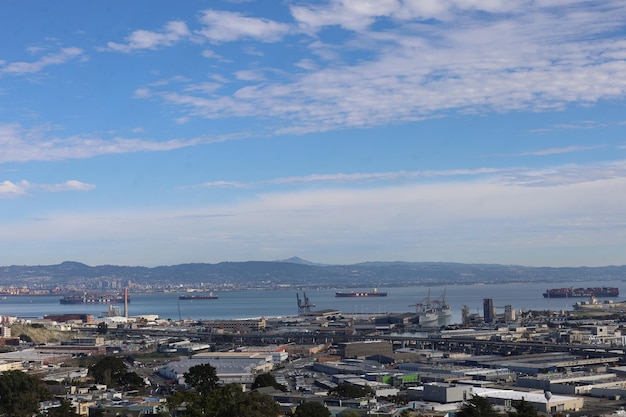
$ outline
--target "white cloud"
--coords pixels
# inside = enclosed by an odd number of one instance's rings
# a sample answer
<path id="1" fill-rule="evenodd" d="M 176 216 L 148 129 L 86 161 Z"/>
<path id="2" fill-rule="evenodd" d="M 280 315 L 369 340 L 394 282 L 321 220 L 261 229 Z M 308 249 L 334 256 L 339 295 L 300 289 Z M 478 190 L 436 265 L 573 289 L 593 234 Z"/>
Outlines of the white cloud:
<path id="1" fill-rule="evenodd" d="M 135 98 L 145 98 L 150 97 L 151 93 L 149 89 L 147 88 L 139 88 L 134 91 L 133 96 Z"/>
<path id="2" fill-rule="evenodd" d="M 303 176 L 282 177 L 247 183 L 223 180 L 202 183 L 197 187 L 214 188 L 264 188 L 275 185 L 293 186 L 311 184 L 339 185 L 344 184 L 375 186 L 382 183 L 401 184 L 426 183 L 437 183 L 458 181 L 462 178 L 468 181 L 481 181 L 488 183 L 519 187 L 551 187 L 600 181 L 621 178 L 626 179 L 626 159 L 604 163 L 588 164 L 571 164 L 540 169 L 520 167 L 435 170 L 400 171 L 361 173 L 314 174 Z M 573 152 L 580 149 L 568 149 L 564 148 L 559 152 Z"/>
<path id="3" fill-rule="evenodd" d="M 44 126 L 36 126 L 28 130 L 17 124 L 0 124 L 0 145 L 3 149 L 0 153 L 0 163 L 14 162 L 45 161 L 69 159 L 89 158 L 99 155 L 138 152 L 144 152 L 165 151 L 193 146 L 208 140 L 207 138 L 200 138 L 185 140 L 174 139 L 160 142 L 145 140 L 116 137 L 105 139 L 89 136 L 74 136 L 62 137 L 52 136 L 50 127 Z"/>
<path id="4" fill-rule="evenodd" d="M 58 184 L 40 184 L 35 187 L 45 191 L 57 192 L 64 191 L 86 191 L 95 189 L 97 187 L 93 184 L 86 183 L 76 180 L 69 180 L 65 182 Z"/>
<path id="5" fill-rule="evenodd" d="M 0 74 L 18 75 L 31 74 L 40 72 L 45 68 L 52 65 L 59 65 L 80 57 L 84 57 L 82 49 L 74 47 L 69 47 L 67 48 L 63 48 L 58 52 L 45 55 L 41 57 L 36 61 L 30 62 L 14 62 L 6 63 L 0 62 Z"/>
<path id="6" fill-rule="evenodd" d="M 245 183 L 230 181 L 219 181 L 207 182 L 200 185 L 202 187 L 213 188 L 217 187 L 224 188 L 244 188 L 261 187 L 271 185 L 329 184 L 343 184 L 347 183 L 356 184 L 369 184 L 383 182 L 399 182 L 412 181 L 418 179 L 428 179 L 442 177 L 483 176 L 489 174 L 517 171 L 518 169 L 506 168 L 508 169 L 482 168 L 476 169 L 461 169 L 434 171 L 430 170 L 418 171 L 372 172 L 374 173 L 347 173 L 325 174 L 313 174 L 305 176 L 297 176 L 277 178 L 257 182 Z"/>
<path id="7" fill-rule="evenodd" d="M 401 2 L 397 0 L 334 0 L 326 4 L 319 4 L 315 6 L 291 6 L 291 12 L 293 16 L 300 25 L 302 30 L 307 32 L 311 31 L 315 32 L 324 26 L 334 25 L 338 25 L 347 29 L 359 31 L 363 30 L 373 23 L 376 18 L 390 15 L 394 12 L 400 9 Z"/>
<path id="8" fill-rule="evenodd" d="M 69 180 L 63 183 L 53 184 L 36 184 L 23 180 L 15 183 L 5 179 L 0 185 L 0 198 L 5 197 L 13 197 L 26 195 L 35 192 L 55 192 L 78 191 L 87 191 L 95 189 L 95 185 L 75 180 Z"/>
<path id="9" fill-rule="evenodd" d="M 27 47 L 26 49 L 29 53 L 33 55 L 37 55 L 40 54 L 46 50 L 46 48 L 41 46 L 29 46 L 31 47 Z"/>
<path id="10" fill-rule="evenodd" d="M 239 13 L 225 11 L 207 10 L 202 13 L 200 20 L 206 27 L 200 29 L 197 33 L 215 43 L 230 42 L 245 39 L 252 39 L 264 42 L 274 42 L 279 40 L 289 32 L 289 25 L 262 18 L 247 17 Z"/>
<path id="11" fill-rule="evenodd" d="M 219 54 L 218 56 L 214 51 L 206 49 L 202 51 L 201 55 L 206 58 L 219 58 Z"/>
<path id="12" fill-rule="evenodd" d="M 609 125 L 593 121 L 578 121 L 574 123 L 564 123 L 545 128 L 531 130 L 532 133 L 544 133 L 552 131 L 563 130 L 584 130 L 600 128 L 606 127 Z M 617 123 L 618 125 L 621 123 Z"/>
<path id="13" fill-rule="evenodd" d="M 223 83 L 213 82 L 202 82 L 197 84 L 191 84 L 185 87 L 183 91 L 190 92 L 201 92 L 205 94 L 211 94 L 223 86 Z"/>
<path id="14" fill-rule="evenodd" d="M 157 49 L 164 46 L 170 46 L 184 39 L 188 38 L 191 34 L 185 22 L 179 21 L 169 21 L 161 32 L 156 32 L 144 30 L 137 30 L 133 32 L 125 39 L 125 43 L 108 42 L 106 49 L 119 52 L 128 53 L 138 50 L 149 49 Z"/>
<path id="15" fill-rule="evenodd" d="M 230 95 L 215 93 L 191 95 L 175 90 L 154 92 L 166 103 L 180 108 L 184 114 L 209 118 L 258 117 L 268 121 L 265 125 L 276 133 L 303 133 L 355 127 L 366 127 L 438 117 L 453 112 L 470 113 L 556 110 L 571 105 L 593 105 L 600 100 L 618 99 L 626 95 L 626 42 L 610 37 L 626 18 L 626 7 L 617 2 L 608 2 L 603 7 L 586 3 L 578 9 L 576 1 L 564 8 L 543 7 L 542 3 L 491 1 L 458 1 L 446 2 L 446 21 L 425 25 L 411 14 L 391 28 L 368 26 L 377 15 L 389 18 L 415 3 L 391 1 L 379 2 L 337 1 L 308 10 L 315 16 L 300 19 L 310 27 L 329 24 L 331 18 L 359 28 L 360 32 L 342 44 L 329 45 L 315 39 L 310 44 L 310 53 L 326 58 L 327 63 L 311 56 L 294 62 L 308 71 L 244 86 Z M 218 26 L 234 18 L 230 32 L 210 35 L 221 41 L 244 39 L 246 23 L 233 13 L 206 11 Z M 344 63 L 343 52 L 350 54 L 355 47 L 367 52 L 355 63 Z M 250 30 L 266 33 L 251 23 Z M 515 13 L 506 13 L 510 7 L 516 7 Z M 467 10 L 479 10 L 486 13 L 468 13 Z M 239 74 L 249 74 L 249 68 Z"/>
<path id="16" fill-rule="evenodd" d="M 581 164 L 571 164 L 541 169 L 534 169 L 518 170 L 501 176 L 499 182 L 510 185 L 519 186 L 542 187 L 555 187 L 573 184 L 579 184 L 596 182 L 614 179 L 622 179 L 626 178 L 626 161 L 622 160 L 603 163 L 589 164 L 585 165 Z"/>
<path id="17" fill-rule="evenodd" d="M 234 74 L 237 79 L 244 81 L 262 81 L 266 79 L 262 71 L 258 70 L 242 70 L 240 71 L 236 71 Z"/>
<path id="18" fill-rule="evenodd" d="M 535 151 L 521 153 L 520 155 L 525 156 L 543 156 L 550 155 L 567 153 L 598 149 L 605 147 L 602 145 L 598 145 L 596 146 L 570 146 L 558 148 L 551 148 L 543 149 Z"/>
<path id="19" fill-rule="evenodd" d="M 21 195 L 26 193 L 26 187 L 27 183 L 21 182 L 23 183 L 14 183 L 10 181 L 6 180 L 0 183 L 0 196 L 10 196 Z"/>
<path id="20" fill-rule="evenodd" d="M 210 182 L 206 182 L 199 185 L 198 187 L 207 188 L 248 188 L 248 185 L 240 182 L 228 181 L 212 181 Z"/>
<path id="21" fill-rule="evenodd" d="M 314 70 L 318 68 L 318 64 L 313 60 L 309 59 L 303 59 L 296 63 L 295 62 L 295 66 L 306 70 Z"/>
<path id="22" fill-rule="evenodd" d="M 317 32 L 326 26 L 340 26 L 345 29 L 353 31 L 364 31 L 378 20 L 387 18 L 402 22 L 414 20 L 421 21 L 432 19 L 436 19 L 445 21 L 454 18 L 455 14 L 462 12 L 475 11 L 491 13 L 501 13 L 522 12 L 533 5 L 530 0 L 513 1 L 505 0 L 435 0 L 431 1 L 417 0 L 331 0 L 311 5 L 304 5 L 291 6 L 291 13 L 304 32 Z"/>

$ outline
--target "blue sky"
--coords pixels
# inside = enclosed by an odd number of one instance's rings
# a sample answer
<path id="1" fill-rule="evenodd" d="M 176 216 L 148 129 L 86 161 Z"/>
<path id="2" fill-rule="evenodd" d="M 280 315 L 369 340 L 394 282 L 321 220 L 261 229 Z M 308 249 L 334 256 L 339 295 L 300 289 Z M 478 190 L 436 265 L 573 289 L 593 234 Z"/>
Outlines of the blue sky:
<path id="1" fill-rule="evenodd" d="M 94 2 L 21 0 L 0 4 L 0 265 L 58 263 L 69 259 L 86 263 L 155 266 L 181 263 L 284 259 L 295 255 L 322 263 L 351 263 L 370 260 L 437 261 L 557 266 L 626 264 L 626 113 L 626 5 L 623 1 L 529 0 L 476 0 L 172 1 L 152 0 Z"/>

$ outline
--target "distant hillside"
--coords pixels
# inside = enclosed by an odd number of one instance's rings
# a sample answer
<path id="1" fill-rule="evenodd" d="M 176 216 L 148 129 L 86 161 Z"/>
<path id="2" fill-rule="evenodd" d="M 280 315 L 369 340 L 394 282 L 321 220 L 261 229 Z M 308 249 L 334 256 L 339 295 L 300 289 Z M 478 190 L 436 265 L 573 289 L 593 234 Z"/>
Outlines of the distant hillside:
<path id="1" fill-rule="evenodd" d="M 58 265 L 36 266 L 10 266 L 0 267 L 0 286 L 27 284 L 31 287 L 83 283 L 87 281 L 112 279 L 131 280 L 139 284 L 190 283 L 232 284 L 238 286 L 271 288 L 276 286 L 291 285 L 303 287 L 360 287 L 364 288 L 398 286 L 470 283 L 517 282 L 529 282 L 538 281 L 572 283 L 579 281 L 596 281 L 600 287 L 604 280 L 620 280 L 626 278 L 626 266 L 561 268 L 512 266 L 486 264 L 386 262 L 370 262 L 351 265 L 319 265 L 307 261 L 293 262 L 288 260 L 268 262 L 257 261 L 241 262 L 223 262 L 215 264 L 198 263 L 153 267 L 134 267 L 107 265 L 91 266 L 75 262 L 64 262 Z"/>
<path id="2" fill-rule="evenodd" d="M 299 264 L 303 265 L 320 266 L 324 266 L 324 264 L 315 263 L 298 257 L 293 257 L 283 260 L 279 260 L 275 262 L 282 262 Z"/>

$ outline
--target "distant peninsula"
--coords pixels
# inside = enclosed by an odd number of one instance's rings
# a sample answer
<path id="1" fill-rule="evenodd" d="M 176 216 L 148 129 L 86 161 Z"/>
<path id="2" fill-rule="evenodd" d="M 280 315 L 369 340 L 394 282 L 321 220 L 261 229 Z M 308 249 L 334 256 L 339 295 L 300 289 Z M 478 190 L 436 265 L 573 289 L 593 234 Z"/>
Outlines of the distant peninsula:
<path id="1" fill-rule="evenodd" d="M 449 263 L 443 262 L 367 262 L 348 265 L 329 265 L 319 264 L 295 257 L 287 260 L 207 263 L 194 263 L 152 267 L 107 265 L 89 266 L 82 263 L 69 261 L 54 265 L 22 266 L 0 266 L 0 285 L 4 287 L 13 285 L 44 286 L 77 286 L 88 281 L 104 280 L 126 282 L 142 285 L 174 286 L 178 284 L 200 284 L 210 286 L 218 283 L 231 285 L 235 288 L 375 288 L 423 285 L 446 285 L 480 283 L 544 282 L 549 283 L 568 283 L 596 281 L 598 285 L 607 280 L 621 280 L 626 278 L 626 266 L 578 267 L 531 267 L 512 265 Z"/>

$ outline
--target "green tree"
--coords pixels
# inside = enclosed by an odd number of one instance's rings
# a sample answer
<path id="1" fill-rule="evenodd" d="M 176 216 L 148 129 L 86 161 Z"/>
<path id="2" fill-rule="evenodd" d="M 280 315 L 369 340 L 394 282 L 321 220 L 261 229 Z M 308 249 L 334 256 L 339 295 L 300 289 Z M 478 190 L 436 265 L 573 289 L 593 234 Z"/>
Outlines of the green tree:
<path id="1" fill-rule="evenodd" d="M 127 367 L 121 359 L 113 356 L 106 356 L 99 360 L 88 368 L 88 375 L 93 378 L 95 382 L 108 385 L 113 385 L 123 377 L 127 372 Z"/>
<path id="2" fill-rule="evenodd" d="M 269 396 L 257 392 L 243 393 L 239 400 L 238 413 L 237 415 L 241 417 L 276 417 L 281 413 L 280 406 Z M 230 417 L 233 415 L 224 414 L 224 415 L 215 417 Z"/>
<path id="3" fill-rule="evenodd" d="M 139 376 L 136 372 L 128 372 L 122 376 L 119 382 L 120 386 L 127 390 L 131 390 L 140 389 L 144 387 L 145 383 L 144 379 Z"/>
<path id="4" fill-rule="evenodd" d="M 183 375 L 186 382 L 188 384 L 192 387 L 201 395 L 206 395 L 217 387 L 219 382 L 219 378 L 214 367 L 207 363 L 191 367 L 187 373 L 186 371 Z"/>
<path id="5" fill-rule="evenodd" d="M 515 408 L 515 411 L 511 411 L 507 412 L 509 417 L 538 417 L 538 410 L 529 403 L 523 399 L 519 401 L 512 401 L 511 405 Z"/>
<path id="6" fill-rule="evenodd" d="M 93 378 L 95 382 L 117 387 L 129 389 L 136 389 L 144 386 L 143 379 L 134 372 L 129 372 L 125 363 L 119 358 L 111 356 L 106 356 L 99 360 L 88 368 L 88 375 Z"/>
<path id="7" fill-rule="evenodd" d="M 185 410 L 184 415 L 191 417 L 193 417 L 193 413 L 189 412 L 188 408 L 190 409 L 194 409 L 193 405 L 202 403 L 202 399 L 197 392 L 189 391 L 178 391 L 166 397 L 166 406 L 170 416 L 179 416 L 179 410 Z"/>
<path id="8" fill-rule="evenodd" d="M 108 332 L 108 326 L 106 322 L 100 322 L 97 327 L 97 333 L 104 335 L 106 335 Z"/>
<path id="9" fill-rule="evenodd" d="M 0 415 L 8 417 L 30 417 L 38 412 L 40 401 L 51 399 L 51 393 L 47 391 L 38 378 L 29 375 L 21 371 L 16 370 L 12 371 L 7 371 L 0 374 Z"/>
<path id="10" fill-rule="evenodd" d="M 189 391 L 180 391 L 169 396 L 166 403 L 171 416 L 200 417 L 272 417 L 280 415 L 280 407 L 271 397 L 257 392 L 244 393 L 239 384 L 226 384 L 217 386 L 205 395 L 201 395 L 197 392 Z"/>
<path id="11" fill-rule="evenodd" d="M 255 389 L 263 387 L 273 387 L 281 391 L 286 391 L 286 387 L 283 385 L 278 383 L 275 379 L 273 375 L 269 373 L 264 373 L 256 376 L 251 388 L 254 390 Z"/>
<path id="12" fill-rule="evenodd" d="M 320 403 L 316 402 L 306 402 L 299 404 L 295 411 L 294 417 L 330 417 L 331 413 L 326 406 Z"/>
<path id="13" fill-rule="evenodd" d="M 32 338 L 28 334 L 22 333 L 19 335 L 19 339 L 22 341 L 30 343 L 32 342 Z"/>
<path id="14" fill-rule="evenodd" d="M 499 414 L 494 408 L 490 401 L 486 398 L 477 395 L 473 395 L 470 399 L 463 402 L 456 414 L 456 417 L 499 417 Z"/>
<path id="15" fill-rule="evenodd" d="M 357 411 L 353 409 L 348 409 L 343 411 L 339 414 L 340 416 L 341 417 L 361 417 L 361 414 Z"/>

